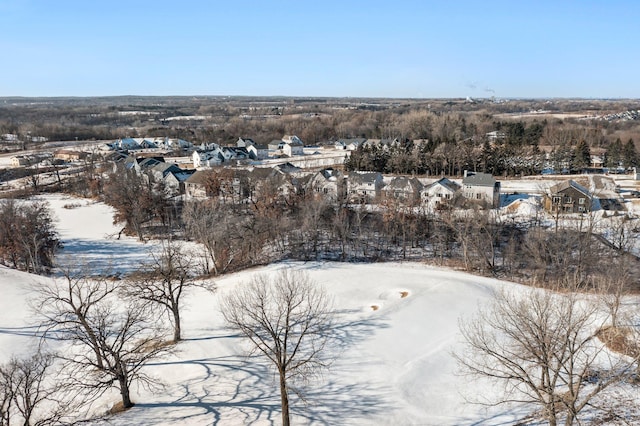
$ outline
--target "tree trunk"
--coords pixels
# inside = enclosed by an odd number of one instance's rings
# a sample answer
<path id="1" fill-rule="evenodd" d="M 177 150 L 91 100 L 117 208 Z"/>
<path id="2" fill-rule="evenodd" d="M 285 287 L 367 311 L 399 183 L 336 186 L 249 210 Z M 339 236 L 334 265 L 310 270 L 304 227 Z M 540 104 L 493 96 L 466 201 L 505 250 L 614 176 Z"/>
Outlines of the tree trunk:
<path id="1" fill-rule="evenodd" d="M 282 420 L 282 426 L 290 426 L 289 411 L 289 405 L 288 394 L 286 384 L 285 372 L 280 370 L 280 386 L 281 398 Z"/>
<path id="2" fill-rule="evenodd" d="M 173 338 L 174 342 L 177 342 L 181 340 L 181 325 L 179 309 L 176 307 L 172 309 L 172 311 L 174 319 L 174 334 Z"/>
<path id="3" fill-rule="evenodd" d="M 121 396 L 122 398 L 123 408 L 126 409 L 130 408 L 134 405 L 131 400 L 130 397 L 130 392 L 129 387 L 127 381 L 125 377 L 119 377 L 118 379 L 119 383 Z"/>

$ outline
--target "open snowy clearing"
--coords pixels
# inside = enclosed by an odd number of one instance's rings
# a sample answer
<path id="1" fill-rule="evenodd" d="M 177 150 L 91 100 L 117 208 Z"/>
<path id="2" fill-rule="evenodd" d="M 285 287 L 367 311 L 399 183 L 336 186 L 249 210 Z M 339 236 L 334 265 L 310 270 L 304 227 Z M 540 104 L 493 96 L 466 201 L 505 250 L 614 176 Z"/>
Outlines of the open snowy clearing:
<path id="1" fill-rule="evenodd" d="M 375 264 L 293 263 L 288 265 L 305 271 L 334 298 L 338 315 L 339 341 L 331 350 L 335 357 L 335 363 L 320 380 L 309 386 L 308 406 L 294 399 L 293 411 L 295 424 L 466 424 L 498 424 L 523 418 L 526 412 L 509 413 L 502 409 L 484 410 L 481 406 L 467 404 L 464 399 L 478 393 L 485 395 L 492 390 L 455 374 L 457 367 L 451 352 L 459 346 L 458 319 L 475 311 L 478 304 L 488 301 L 494 288 L 502 283 L 457 272 L 410 264 Z M 188 296 L 184 320 L 185 341 L 179 344 L 177 353 L 147 368 L 152 374 L 162 379 L 167 388 L 161 393 L 150 393 L 141 389 L 133 396 L 137 404 L 131 411 L 104 420 L 111 424 L 125 425 L 132 424 L 268 424 L 279 422 L 279 394 L 274 375 L 263 360 L 247 357 L 245 340 L 226 331 L 218 305 L 218 298 L 257 273 L 271 273 L 284 266 L 280 264 L 227 276 L 216 281 L 218 292 L 213 294 L 198 289 Z M 0 272 L 0 290 L 4 296 L 0 302 L 0 356 L 4 362 L 14 352 L 26 353 L 37 341 L 31 337 L 33 320 L 26 312 L 27 299 L 36 277 L 2 268 Z M 103 413 L 119 400 L 115 391 L 96 405 L 95 413 Z"/>

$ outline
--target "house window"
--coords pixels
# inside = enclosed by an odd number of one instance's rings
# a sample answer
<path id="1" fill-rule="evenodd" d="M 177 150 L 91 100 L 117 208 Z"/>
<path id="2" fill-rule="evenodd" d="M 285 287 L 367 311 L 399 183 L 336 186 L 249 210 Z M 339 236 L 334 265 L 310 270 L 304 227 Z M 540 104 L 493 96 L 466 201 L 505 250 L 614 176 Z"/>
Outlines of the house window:
<path id="1" fill-rule="evenodd" d="M 323 190 L 324 194 L 328 194 L 328 188 L 324 188 Z"/>
<path id="2" fill-rule="evenodd" d="M 585 203 L 585 198 L 579 198 L 579 203 L 580 205 L 584 205 Z"/>
<path id="3" fill-rule="evenodd" d="M 479 193 L 476 194 L 476 199 L 480 200 L 482 197 L 483 196 Z"/>
<path id="4" fill-rule="evenodd" d="M 437 193 L 437 197 L 440 198 L 442 198 L 443 194 L 439 193 Z"/>
<path id="5" fill-rule="evenodd" d="M 447 200 L 451 199 L 451 194 L 446 194 L 445 197 Z"/>
<path id="6" fill-rule="evenodd" d="M 569 196 L 565 196 L 564 199 L 564 203 L 570 203 L 572 202 L 572 198 Z"/>
<path id="7" fill-rule="evenodd" d="M 579 206 L 578 209 L 579 212 L 585 212 L 585 208 L 583 206 Z"/>
<path id="8" fill-rule="evenodd" d="M 560 204 L 561 200 L 561 197 L 559 196 L 554 196 L 552 199 L 553 204 Z"/>

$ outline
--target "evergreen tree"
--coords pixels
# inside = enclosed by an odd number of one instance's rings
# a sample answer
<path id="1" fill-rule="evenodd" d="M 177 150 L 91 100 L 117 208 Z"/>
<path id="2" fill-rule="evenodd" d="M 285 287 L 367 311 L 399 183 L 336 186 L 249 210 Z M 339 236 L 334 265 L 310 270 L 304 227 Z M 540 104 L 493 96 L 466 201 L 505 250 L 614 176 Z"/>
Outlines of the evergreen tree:
<path id="1" fill-rule="evenodd" d="M 638 154 L 633 139 L 629 139 L 624 146 L 623 151 L 623 163 L 626 168 L 635 167 L 638 165 L 639 161 Z"/>
<path id="2" fill-rule="evenodd" d="M 606 161 L 605 165 L 610 168 L 617 168 L 620 164 L 622 157 L 622 143 L 619 138 L 610 145 L 606 152 Z"/>
<path id="3" fill-rule="evenodd" d="M 578 169 L 582 169 L 589 166 L 591 163 L 591 158 L 589 146 L 585 140 L 581 140 L 576 146 L 573 161 L 573 168 Z"/>

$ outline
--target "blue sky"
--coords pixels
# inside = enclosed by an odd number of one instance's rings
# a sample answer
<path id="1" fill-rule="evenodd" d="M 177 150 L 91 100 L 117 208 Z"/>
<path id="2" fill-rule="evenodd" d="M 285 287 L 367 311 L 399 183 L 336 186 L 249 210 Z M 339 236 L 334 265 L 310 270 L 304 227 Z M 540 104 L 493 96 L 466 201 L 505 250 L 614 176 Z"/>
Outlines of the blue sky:
<path id="1" fill-rule="evenodd" d="M 640 98 L 640 0 L 477 1 L 333 0 L 308 1 L 248 0 L 171 1 L 121 0 L 0 0 L 0 96 L 190 95 L 257 95 L 383 97 L 538 97 Z"/>

